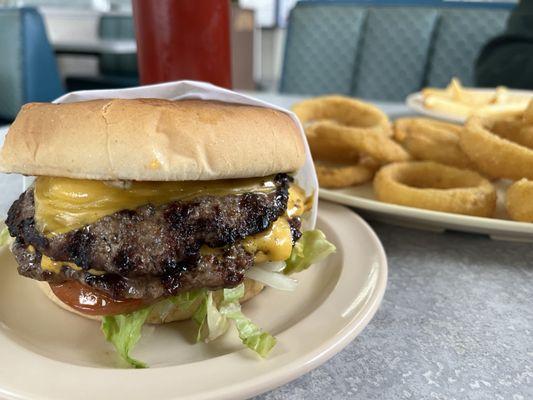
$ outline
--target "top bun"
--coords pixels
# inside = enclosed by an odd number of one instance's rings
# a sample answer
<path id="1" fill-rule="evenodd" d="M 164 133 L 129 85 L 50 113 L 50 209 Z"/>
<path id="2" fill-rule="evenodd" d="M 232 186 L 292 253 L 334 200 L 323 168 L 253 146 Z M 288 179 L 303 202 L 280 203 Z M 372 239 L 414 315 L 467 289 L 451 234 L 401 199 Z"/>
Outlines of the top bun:
<path id="1" fill-rule="evenodd" d="M 7 135 L 0 156 L 0 171 L 28 175 L 40 175 L 103 180 L 136 180 L 159 181 L 208 180 L 267 176 L 275 173 L 296 171 L 303 165 L 305 157 L 303 141 L 298 127 L 287 114 L 273 109 L 214 101 L 196 100 L 175 101 L 159 99 L 103 99 L 64 104 L 32 103 L 23 106 Z"/>

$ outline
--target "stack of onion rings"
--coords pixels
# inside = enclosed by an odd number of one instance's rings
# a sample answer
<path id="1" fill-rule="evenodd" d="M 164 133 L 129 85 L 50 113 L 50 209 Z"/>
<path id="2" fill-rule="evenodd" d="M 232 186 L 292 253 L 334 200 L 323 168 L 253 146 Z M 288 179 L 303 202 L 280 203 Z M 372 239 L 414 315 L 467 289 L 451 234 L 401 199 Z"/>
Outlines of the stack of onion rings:
<path id="1" fill-rule="evenodd" d="M 507 191 L 506 198 L 506 207 L 509 215 L 513 220 L 525 222 L 533 222 L 533 181 L 525 179 L 521 179 L 510 186 Z"/>
<path id="2" fill-rule="evenodd" d="M 492 131 L 495 121 L 490 119 L 482 119 L 479 117 L 472 117 L 467 122 L 464 130 L 460 137 L 460 145 L 462 149 L 472 161 L 479 171 L 491 177 L 498 178 L 519 179 L 524 178 L 533 179 L 533 150 L 530 148 L 518 143 L 499 136 Z"/>
<path id="3" fill-rule="evenodd" d="M 374 178 L 374 189 L 377 197 L 380 201 L 412 207 L 459 214 L 488 217 L 493 215 L 496 204 L 496 190 L 491 183 L 476 172 L 444 165 L 429 161 L 418 161 L 414 162 L 403 162 L 390 164 L 381 168 Z"/>
<path id="4" fill-rule="evenodd" d="M 313 121 L 326 120 L 330 120 L 342 125 L 357 128 L 377 130 L 390 136 L 391 132 L 390 122 L 386 114 L 377 107 L 362 101 L 347 97 L 338 95 L 332 95 L 330 96 L 321 96 L 299 102 L 293 105 L 292 110 L 298 117 L 304 126 Z"/>
<path id="5" fill-rule="evenodd" d="M 387 116 L 376 107 L 358 100 L 342 96 L 322 96 L 296 103 L 292 109 L 304 125 L 311 151 L 315 160 L 315 166 L 320 184 L 325 187 L 336 188 L 357 185 L 370 181 L 381 164 L 395 161 L 408 159 L 409 155 L 405 150 L 391 139 L 391 127 Z"/>
<path id="6" fill-rule="evenodd" d="M 466 155 L 461 149 L 459 143 L 459 138 L 462 131 L 462 126 L 427 118 L 416 117 L 418 118 L 399 118 L 394 123 L 394 137 L 411 155 L 415 159 L 433 161 L 461 168 L 467 168 L 471 166 L 471 162 Z"/>

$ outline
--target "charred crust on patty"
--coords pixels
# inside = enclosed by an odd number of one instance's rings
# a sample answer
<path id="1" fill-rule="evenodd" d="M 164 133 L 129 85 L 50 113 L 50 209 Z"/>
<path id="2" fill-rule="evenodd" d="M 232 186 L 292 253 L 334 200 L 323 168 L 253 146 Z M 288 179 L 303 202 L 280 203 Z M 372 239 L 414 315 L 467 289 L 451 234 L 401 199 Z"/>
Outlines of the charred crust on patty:
<path id="1" fill-rule="evenodd" d="M 288 200 L 288 188 L 293 179 L 286 174 L 277 174 L 274 179 L 275 188 L 270 193 L 254 192 L 221 196 L 201 196 L 188 201 L 176 201 L 161 205 L 146 204 L 134 210 L 122 210 L 104 217 L 93 223 L 63 234 L 47 236 L 38 230 L 35 218 L 34 188 L 29 187 L 10 208 L 6 222 L 11 235 L 17 237 L 12 251 L 19 265 L 19 274 L 35 279 L 55 283 L 74 280 L 105 293 L 115 299 L 134 298 L 155 299 L 198 288 L 216 289 L 234 287 L 242 282 L 246 271 L 254 262 L 254 255 L 247 252 L 239 241 L 246 237 L 266 230 L 274 221 L 286 212 Z M 58 273 L 40 267 L 43 254 L 60 264 Z M 289 219 L 293 242 L 300 237 L 300 217 Z M 203 254 L 200 250 L 203 245 L 217 249 L 214 253 Z M 73 268 L 66 263 L 75 263 L 80 269 Z"/>
<path id="2" fill-rule="evenodd" d="M 180 269 L 171 273 L 166 273 L 160 276 L 148 275 L 128 278 L 118 274 L 110 273 L 99 275 L 93 275 L 90 271 L 76 270 L 67 265 L 63 265 L 57 273 L 45 270 L 41 266 L 42 255 L 37 251 L 29 251 L 22 242 L 16 241 L 13 246 L 12 251 L 18 263 L 18 270 L 21 275 L 38 280 L 56 284 L 75 280 L 88 287 L 94 288 L 118 300 L 130 298 L 144 299 L 149 301 L 164 297 L 175 295 L 192 289 L 205 288 L 212 290 L 237 286 L 243 281 L 246 270 L 253 265 L 253 256 L 247 252 L 239 245 L 230 246 L 218 254 L 211 254 L 199 256 L 194 268 Z"/>
<path id="3" fill-rule="evenodd" d="M 28 189 L 13 205 L 9 211 L 7 223 L 12 234 L 19 238 L 27 245 L 32 245 L 40 252 L 57 261 L 72 262 L 85 270 L 95 269 L 128 277 L 140 276 L 146 274 L 161 275 L 169 272 L 169 260 L 173 260 L 181 269 L 194 267 L 202 245 L 215 248 L 231 245 L 248 236 L 264 231 L 278 218 L 284 214 L 287 207 L 289 186 L 291 179 L 287 174 L 279 174 L 274 177 L 275 189 L 269 193 L 253 192 L 220 196 L 201 196 L 188 201 L 176 201 L 156 206 L 149 204 L 133 210 L 123 210 L 106 216 L 91 224 L 68 232 L 47 237 L 37 229 L 34 218 L 35 210 L 33 188 Z"/>

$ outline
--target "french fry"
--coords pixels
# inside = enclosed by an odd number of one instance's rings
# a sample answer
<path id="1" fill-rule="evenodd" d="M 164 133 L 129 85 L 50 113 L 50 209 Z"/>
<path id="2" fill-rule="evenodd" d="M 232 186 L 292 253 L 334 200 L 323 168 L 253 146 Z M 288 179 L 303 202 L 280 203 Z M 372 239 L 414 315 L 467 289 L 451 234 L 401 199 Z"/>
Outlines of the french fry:
<path id="1" fill-rule="evenodd" d="M 471 114 L 472 108 L 464 104 L 448 99 L 436 96 L 429 96 L 424 99 L 424 103 L 425 107 L 429 109 L 447 114 L 453 115 L 466 118 Z"/>
<path id="2" fill-rule="evenodd" d="M 451 82 L 450 83 L 447 88 L 451 94 L 451 97 L 455 100 L 461 102 L 463 102 L 463 97 L 464 99 L 465 92 L 460 82 L 457 78 L 452 78 Z"/>
<path id="3" fill-rule="evenodd" d="M 457 78 L 453 78 L 449 84 L 445 89 L 431 88 L 426 88 L 422 90 L 422 94 L 424 105 L 429 109 L 456 116 L 457 117 L 466 118 L 471 115 L 492 116 L 511 116 L 524 111 L 528 105 L 531 97 L 511 93 L 506 87 L 502 86 L 497 87 L 494 91 L 483 91 L 464 88 L 461 83 Z M 532 121 L 533 119 L 533 105 L 532 107 Z"/>
<path id="4" fill-rule="evenodd" d="M 505 104 L 492 104 L 481 107 L 474 109 L 472 114 L 484 117 L 499 117 L 497 118 L 506 117 L 510 117 L 524 112 L 524 110 L 527 104 L 519 103 L 509 103 Z"/>

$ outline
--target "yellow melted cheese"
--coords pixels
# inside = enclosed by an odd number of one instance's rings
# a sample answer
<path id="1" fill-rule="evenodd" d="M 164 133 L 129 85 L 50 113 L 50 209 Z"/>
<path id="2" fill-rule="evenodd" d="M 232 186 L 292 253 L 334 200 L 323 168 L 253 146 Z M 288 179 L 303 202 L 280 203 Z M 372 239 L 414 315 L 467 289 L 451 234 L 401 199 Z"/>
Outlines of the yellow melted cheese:
<path id="1" fill-rule="evenodd" d="M 75 270 L 81 270 L 81 267 L 77 266 L 75 263 L 62 261 L 55 261 L 43 254 L 41 256 L 41 269 L 55 273 L 59 273 L 64 265 Z M 94 275 L 100 275 L 105 273 L 102 271 L 98 271 L 93 269 L 89 269 L 89 272 Z M 28 245 L 27 249 L 30 253 L 34 253 L 35 249 L 32 245 Z"/>
<path id="2" fill-rule="evenodd" d="M 35 192 L 36 220 L 41 230 L 47 234 L 57 234 L 66 232 L 94 222 L 105 216 L 124 209 L 133 209 L 149 203 L 157 205 L 176 200 L 183 200 L 201 195 L 217 195 L 236 194 L 248 192 L 263 192 L 267 193 L 276 190 L 272 178 L 183 182 L 133 182 L 124 188 L 101 181 L 91 180 L 83 180 L 53 177 L 37 177 L 35 184 Z"/>
<path id="3" fill-rule="evenodd" d="M 133 182 L 123 188 L 100 181 L 50 177 L 38 177 L 35 183 L 35 196 L 36 220 L 39 227 L 45 234 L 50 235 L 64 233 L 91 223 L 105 216 L 124 209 L 134 209 L 145 204 L 162 204 L 176 200 L 182 200 L 201 195 L 217 195 L 236 194 L 248 192 L 262 192 L 267 193 L 276 189 L 271 178 L 186 182 Z M 287 218 L 300 216 L 311 207 L 303 189 L 295 184 L 289 188 L 289 200 L 286 214 L 274 222 L 268 230 L 244 239 L 243 244 L 248 252 L 256 254 L 256 262 L 269 261 L 281 261 L 288 258 L 292 250 L 292 236 Z M 62 264 L 80 269 L 74 263 L 56 262 L 43 255 L 41 264 L 42 268 L 54 272 L 59 272 Z"/>
<path id="4" fill-rule="evenodd" d="M 292 249 L 292 236 L 289 223 L 284 217 L 281 217 L 274 222 L 273 222 L 270 228 L 265 231 L 255 235 L 248 237 L 243 240 L 243 245 L 246 251 L 256 255 L 255 261 L 258 263 L 264 261 L 281 261 L 286 260 L 290 256 Z"/>
<path id="5" fill-rule="evenodd" d="M 58 273 L 61 271 L 61 267 L 65 265 L 66 266 L 75 270 L 79 270 L 82 269 L 75 264 L 71 262 L 60 262 L 54 261 L 50 258 L 48 256 L 42 255 L 41 262 L 41 269 L 49 271 L 54 273 Z"/>

